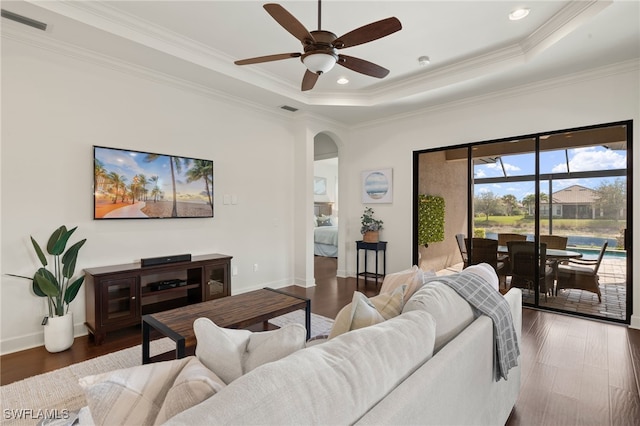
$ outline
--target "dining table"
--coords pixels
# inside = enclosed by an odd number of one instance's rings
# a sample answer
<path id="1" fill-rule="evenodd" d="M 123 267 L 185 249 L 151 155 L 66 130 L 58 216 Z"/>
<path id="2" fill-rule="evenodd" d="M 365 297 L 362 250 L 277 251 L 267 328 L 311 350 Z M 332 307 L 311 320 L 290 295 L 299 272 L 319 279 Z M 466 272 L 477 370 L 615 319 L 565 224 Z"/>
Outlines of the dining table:
<path id="1" fill-rule="evenodd" d="M 564 249 L 546 249 L 546 255 L 547 259 L 559 261 L 566 260 L 573 258 L 582 258 L 582 253 L 575 251 L 568 250 Z M 508 247 L 505 245 L 499 245 L 498 248 L 498 253 L 503 254 L 508 254 Z"/>
<path id="2" fill-rule="evenodd" d="M 547 263 L 553 270 L 554 279 L 557 280 L 558 272 L 558 264 L 564 261 L 574 258 L 582 258 L 582 253 L 575 251 L 563 249 L 547 249 L 546 252 Z M 508 246 L 504 245 L 500 245 L 498 248 L 498 253 L 504 255 L 508 255 Z M 552 290 L 552 295 L 554 294 Z"/>

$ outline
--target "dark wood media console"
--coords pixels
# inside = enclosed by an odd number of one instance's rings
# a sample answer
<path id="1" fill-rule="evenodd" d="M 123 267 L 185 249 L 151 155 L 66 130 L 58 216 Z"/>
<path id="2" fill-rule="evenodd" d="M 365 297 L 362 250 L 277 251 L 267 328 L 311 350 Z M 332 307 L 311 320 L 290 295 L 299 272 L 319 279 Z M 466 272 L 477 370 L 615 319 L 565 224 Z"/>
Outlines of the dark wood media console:
<path id="1" fill-rule="evenodd" d="M 191 261 L 141 267 L 141 263 L 134 263 L 85 269 L 85 282 L 86 326 L 97 344 L 101 344 L 108 332 L 135 325 L 140 324 L 142 316 L 223 297 L 230 296 L 230 266 L 231 256 L 220 254 L 193 256 Z"/>

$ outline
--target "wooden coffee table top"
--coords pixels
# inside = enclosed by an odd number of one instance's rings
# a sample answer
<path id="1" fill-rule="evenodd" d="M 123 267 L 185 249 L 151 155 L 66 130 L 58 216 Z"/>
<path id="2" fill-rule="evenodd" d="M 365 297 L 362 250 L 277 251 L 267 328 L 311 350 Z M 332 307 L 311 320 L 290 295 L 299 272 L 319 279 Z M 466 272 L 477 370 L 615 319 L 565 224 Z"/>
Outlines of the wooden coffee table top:
<path id="1" fill-rule="evenodd" d="M 273 318 L 298 309 L 305 309 L 307 300 L 270 289 L 261 289 L 249 292 L 186 306 L 163 312 L 145 315 L 147 322 L 156 322 L 178 334 L 184 337 L 186 347 L 195 346 L 196 342 L 193 326 L 195 319 L 203 317 L 208 318 L 220 327 L 231 328 L 244 328 Z"/>

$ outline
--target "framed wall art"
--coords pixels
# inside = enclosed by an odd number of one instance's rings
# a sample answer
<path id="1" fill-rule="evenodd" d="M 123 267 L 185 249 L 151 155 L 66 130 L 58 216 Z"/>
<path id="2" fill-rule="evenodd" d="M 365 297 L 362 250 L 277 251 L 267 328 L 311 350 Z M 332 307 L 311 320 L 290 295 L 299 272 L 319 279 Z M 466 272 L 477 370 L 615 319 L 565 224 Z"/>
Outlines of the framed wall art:
<path id="1" fill-rule="evenodd" d="M 362 204 L 379 203 L 392 203 L 393 201 L 392 168 L 382 169 L 364 171 L 362 173 Z"/>
<path id="2" fill-rule="evenodd" d="M 314 177 L 314 195 L 326 195 L 327 193 L 327 179 L 323 177 Z"/>

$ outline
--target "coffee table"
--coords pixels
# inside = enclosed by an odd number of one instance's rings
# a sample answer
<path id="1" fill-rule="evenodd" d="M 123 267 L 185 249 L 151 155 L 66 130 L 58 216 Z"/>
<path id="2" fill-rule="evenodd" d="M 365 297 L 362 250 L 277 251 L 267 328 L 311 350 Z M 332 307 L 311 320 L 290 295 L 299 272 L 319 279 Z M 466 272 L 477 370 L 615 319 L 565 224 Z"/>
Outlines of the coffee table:
<path id="1" fill-rule="evenodd" d="M 266 324 L 269 319 L 300 309 L 305 309 L 305 324 L 307 332 L 307 341 L 310 337 L 310 320 L 311 316 L 309 299 L 284 292 L 276 289 L 266 288 L 262 289 L 190 305 L 162 312 L 142 316 L 142 363 L 146 364 L 152 361 L 149 348 L 150 344 L 150 335 L 152 328 L 176 342 L 175 359 L 182 358 L 186 356 L 186 348 L 195 347 L 196 341 L 192 323 L 198 318 L 204 317 L 210 319 L 218 326 L 228 328 L 244 328 L 262 322 Z"/>

